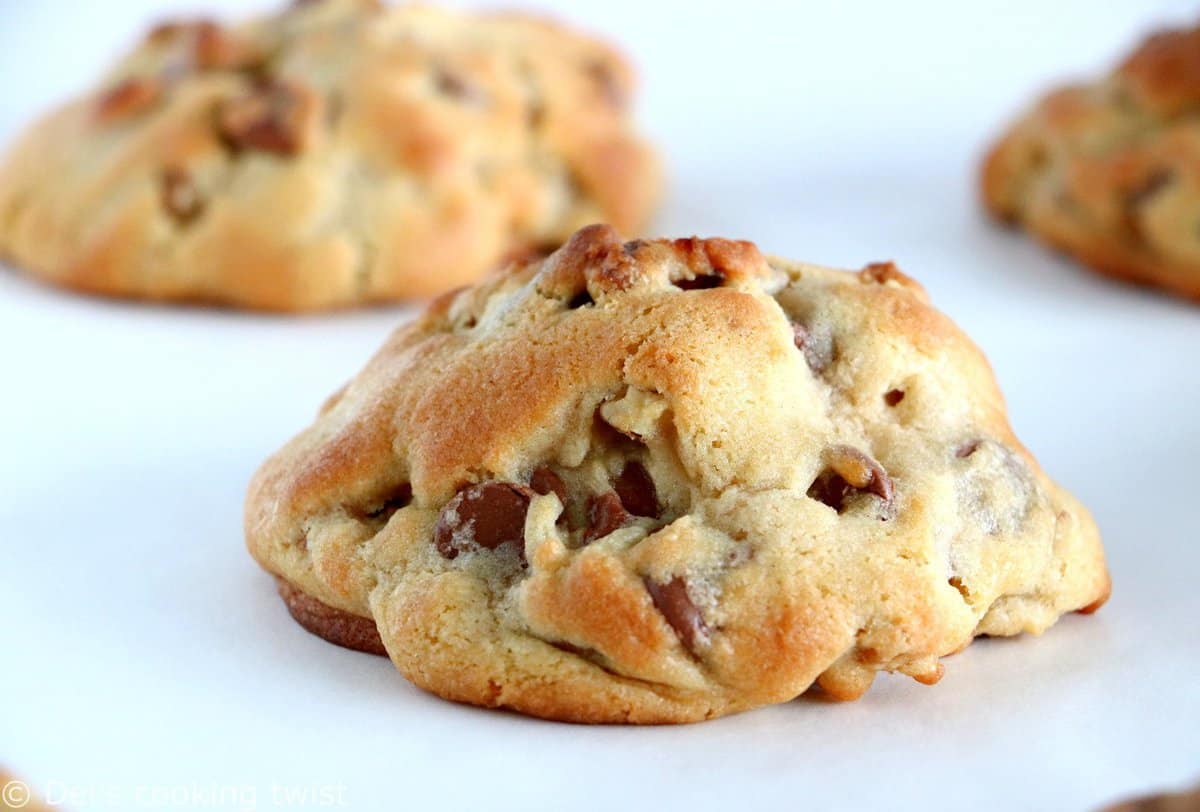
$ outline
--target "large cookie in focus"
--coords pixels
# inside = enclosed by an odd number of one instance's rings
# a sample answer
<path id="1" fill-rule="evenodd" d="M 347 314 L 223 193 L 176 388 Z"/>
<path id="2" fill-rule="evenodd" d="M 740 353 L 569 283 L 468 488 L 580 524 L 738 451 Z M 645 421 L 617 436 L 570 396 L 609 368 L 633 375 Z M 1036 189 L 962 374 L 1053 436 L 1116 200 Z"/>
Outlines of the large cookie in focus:
<path id="1" fill-rule="evenodd" d="M 982 635 L 1041 633 L 1067 611 L 1093 611 L 1108 597 L 1109 580 L 1096 527 L 1084 507 L 1049 480 L 1011 432 L 1000 393 L 983 354 L 929 302 L 921 287 L 887 263 L 852 273 L 765 257 L 749 242 L 691 239 L 622 242 L 612 228 L 593 225 L 545 260 L 515 264 L 482 284 L 437 300 L 414 322 L 397 330 L 358 376 L 326 403 L 317 420 L 261 466 L 246 502 L 246 544 L 262 566 L 328 607 L 374 622 L 390 658 L 409 680 L 445 698 L 553 718 L 589 722 L 686 722 L 790 700 L 815 683 L 842 700 L 861 696 L 879 671 L 897 671 L 931 684 L 942 675 L 941 659 Z"/>

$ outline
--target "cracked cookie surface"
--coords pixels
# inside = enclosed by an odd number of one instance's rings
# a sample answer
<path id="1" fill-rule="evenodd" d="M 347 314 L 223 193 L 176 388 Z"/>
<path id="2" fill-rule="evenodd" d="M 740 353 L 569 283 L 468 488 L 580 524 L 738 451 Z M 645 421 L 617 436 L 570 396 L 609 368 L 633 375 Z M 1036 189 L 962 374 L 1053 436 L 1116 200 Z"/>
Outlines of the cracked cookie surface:
<path id="1" fill-rule="evenodd" d="M 384 8 L 366 0 L 318 0 L 234 27 L 202 21 L 159 25 L 88 94 L 45 117 L 18 139 L 0 166 L 0 258 L 61 286 L 105 295 L 203 302 L 285 311 L 311 310 L 435 294 L 475 280 L 509 254 L 556 245 L 588 221 L 605 220 L 634 231 L 649 217 L 660 186 L 657 159 L 631 129 L 629 110 L 634 81 L 628 65 L 609 46 L 554 23 L 515 14 L 472 14 L 412 5 Z"/>
<path id="2" fill-rule="evenodd" d="M 751 243 L 714 239 L 622 241 L 610 226 L 589 226 L 545 260 L 515 264 L 475 287 L 437 299 L 416 321 L 396 331 L 360 373 L 324 405 L 317 420 L 264 464 L 249 486 L 245 522 L 248 548 L 262 566 L 331 611 L 373 621 L 392 662 L 415 684 L 449 699 L 571 721 L 656 723 L 700 720 L 794 698 L 815 682 L 836 698 L 857 698 L 883 669 L 932 683 L 941 676 L 940 660 L 980 635 L 1040 633 L 1065 612 L 1098 609 L 1110 589 L 1098 532 L 1085 508 L 1049 480 L 1012 433 L 986 358 L 951 322 L 931 307 L 922 288 L 887 262 L 853 273 L 763 257 Z M 304 617 L 305 627 L 336 641 L 347 622 L 330 632 Z"/>
<path id="3" fill-rule="evenodd" d="M 1164 31 L 1149 37 L 1109 75 L 1095 82 L 1066 85 L 1046 95 L 1005 133 L 986 157 L 981 170 L 982 197 L 988 210 L 998 219 L 1026 229 L 1046 243 L 1069 254 L 1104 275 L 1161 288 L 1179 296 L 1200 301 L 1200 120 L 1194 115 L 1200 104 L 1200 28 Z"/>

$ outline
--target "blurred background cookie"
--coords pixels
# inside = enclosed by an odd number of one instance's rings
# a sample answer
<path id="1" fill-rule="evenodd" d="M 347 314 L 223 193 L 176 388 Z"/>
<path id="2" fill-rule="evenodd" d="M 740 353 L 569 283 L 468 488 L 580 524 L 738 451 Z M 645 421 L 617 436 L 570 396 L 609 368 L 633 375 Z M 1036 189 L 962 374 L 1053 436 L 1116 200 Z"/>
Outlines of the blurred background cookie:
<path id="1" fill-rule="evenodd" d="M 386 9 L 366 0 L 317 0 L 239 25 L 194 21 L 159 25 L 88 94 L 43 118 L 20 137 L 0 167 L 0 256 L 52 283 L 93 293 L 159 300 L 187 300 L 284 311 L 311 310 L 433 294 L 472 281 L 507 254 L 554 246 L 584 223 L 605 219 L 633 231 L 647 220 L 659 190 L 658 162 L 627 121 L 634 82 L 627 64 L 607 45 L 551 22 L 515 14 L 477 14 L 410 5 Z"/>
<path id="2" fill-rule="evenodd" d="M 1046 95 L 1006 133 L 987 156 L 981 171 L 982 196 L 989 211 L 1001 220 L 1027 229 L 1045 242 L 1072 255 L 1101 274 L 1159 287 L 1178 295 L 1200 301 L 1200 122 L 1193 114 L 1200 105 L 1200 28 L 1165 30 L 1146 39 L 1109 75 L 1097 81 L 1064 86 Z"/>

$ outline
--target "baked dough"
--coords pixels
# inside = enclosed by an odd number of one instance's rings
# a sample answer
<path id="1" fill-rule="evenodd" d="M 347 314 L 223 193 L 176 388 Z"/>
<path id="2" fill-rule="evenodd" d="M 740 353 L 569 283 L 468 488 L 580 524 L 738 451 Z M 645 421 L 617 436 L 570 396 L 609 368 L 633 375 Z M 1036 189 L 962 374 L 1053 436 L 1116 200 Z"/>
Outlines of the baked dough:
<path id="1" fill-rule="evenodd" d="M 1200 28 L 1160 32 L 1148 38 L 1115 71 L 1099 81 L 1064 86 L 1047 95 L 999 140 L 982 165 L 983 202 L 995 217 L 1028 230 L 1044 242 L 1070 254 L 1098 272 L 1124 280 L 1156 286 L 1185 298 L 1200 300 L 1200 121 L 1192 114 L 1200 104 Z"/>
<path id="2" fill-rule="evenodd" d="M 557 246 L 578 227 L 601 218 L 636 231 L 651 213 L 660 185 L 656 158 L 630 128 L 628 106 L 634 89 L 629 67 L 609 46 L 553 23 L 514 14 L 473 14 L 414 5 L 386 8 L 355 0 L 307 3 L 236 27 L 200 22 L 160 25 L 90 93 L 34 124 L 0 163 L 0 257 L 54 284 L 94 293 L 157 300 L 186 300 L 282 311 L 313 310 L 435 294 L 473 281 L 513 252 Z"/>
<path id="3" fill-rule="evenodd" d="M 416 684 L 448 699 L 579 722 L 688 722 L 793 699 L 816 681 L 833 698 L 861 696 L 879 671 L 897 671 L 932 684 L 942 675 L 941 660 L 978 636 L 1041 633 L 1067 611 L 1095 611 L 1110 591 L 1097 529 L 1085 508 L 1049 480 L 1011 432 L 1000 393 L 983 354 L 929 302 L 920 286 L 886 262 L 851 273 L 761 256 L 753 244 L 717 238 L 623 242 L 609 226 L 591 226 L 544 261 L 516 264 L 474 288 L 439 298 L 414 322 L 397 330 L 358 376 L 325 404 L 317 421 L 261 466 L 249 489 L 244 526 L 249 550 L 265 569 L 330 610 L 372 621 L 397 669 Z M 297 616 L 308 628 L 342 643 L 319 620 Z"/>

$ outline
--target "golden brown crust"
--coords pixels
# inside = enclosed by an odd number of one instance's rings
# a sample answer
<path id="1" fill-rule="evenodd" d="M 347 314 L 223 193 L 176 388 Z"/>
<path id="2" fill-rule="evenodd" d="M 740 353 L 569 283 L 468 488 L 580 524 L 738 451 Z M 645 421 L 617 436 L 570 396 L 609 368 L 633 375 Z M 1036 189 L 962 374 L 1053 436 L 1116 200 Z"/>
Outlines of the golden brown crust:
<path id="1" fill-rule="evenodd" d="M 168 301 L 204 302 L 278 311 L 302 311 L 437 294 L 476 279 L 510 251 L 557 245 L 579 226 L 600 218 L 634 231 L 648 219 L 660 189 L 658 161 L 628 123 L 633 79 L 626 63 L 609 46 L 559 25 L 519 15 L 470 14 L 407 4 L 386 10 L 358 0 L 323 0 L 230 28 L 205 21 L 158 27 L 90 94 L 46 116 L 20 138 L 0 165 L 0 257 L 52 283 L 95 294 Z"/>
<path id="2" fill-rule="evenodd" d="M 1063 87 L 1047 95 L 1003 136 L 986 157 L 981 170 L 982 195 L 988 210 L 998 219 L 1023 226 L 1050 245 L 1072 255 L 1101 274 L 1128 281 L 1160 287 L 1182 297 L 1200 300 L 1200 242 L 1194 225 L 1200 210 L 1200 127 L 1189 114 L 1200 104 L 1200 28 L 1163 32 L 1150 37 L 1110 75 L 1095 83 Z"/>
<path id="3" fill-rule="evenodd" d="M 449 699 L 561 719 L 595 722 L 689 722 L 794 698 L 816 681 L 835 699 L 859 697 L 880 670 L 903 672 L 928 685 L 941 678 L 939 658 L 962 648 L 977 634 L 1041 633 L 1063 613 L 1093 606 L 1110 589 L 1097 530 L 1086 510 L 1047 478 L 1010 430 L 1000 394 L 983 355 L 929 301 L 920 286 L 887 262 L 853 274 L 763 257 L 750 243 L 715 239 L 623 241 L 610 226 L 590 226 L 547 259 L 515 264 L 482 284 L 441 298 L 389 339 L 358 377 L 325 404 L 317 421 L 261 467 L 245 504 L 247 545 L 259 563 L 326 605 L 374 620 L 393 663 L 414 683 Z"/>

